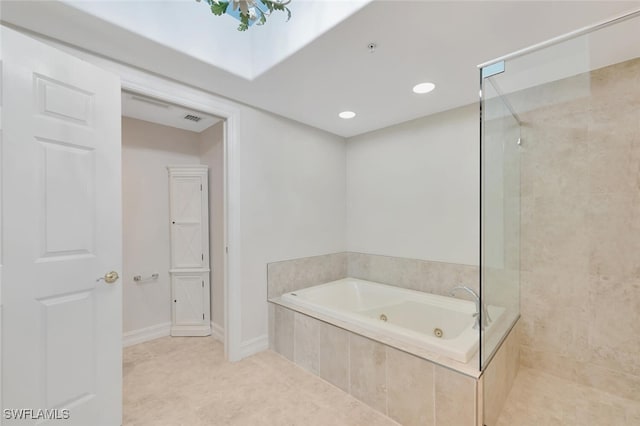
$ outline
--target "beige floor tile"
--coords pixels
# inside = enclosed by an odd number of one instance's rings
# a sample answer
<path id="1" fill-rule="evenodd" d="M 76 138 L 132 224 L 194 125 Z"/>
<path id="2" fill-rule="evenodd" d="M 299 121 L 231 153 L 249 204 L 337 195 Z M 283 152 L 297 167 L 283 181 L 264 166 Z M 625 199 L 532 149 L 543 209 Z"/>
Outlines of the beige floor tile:
<path id="1" fill-rule="evenodd" d="M 375 411 L 341 390 L 302 369 L 271 351 L 265 351 L 236 363 L 225 362 L 222 344 L 210 338 L 186 338 L 166 337 L 124 349 L 124 426 L 182 426 L 237 425 L 294 426 L 298 425 L 377 426 L 398 425 L 394 421 Z"/>

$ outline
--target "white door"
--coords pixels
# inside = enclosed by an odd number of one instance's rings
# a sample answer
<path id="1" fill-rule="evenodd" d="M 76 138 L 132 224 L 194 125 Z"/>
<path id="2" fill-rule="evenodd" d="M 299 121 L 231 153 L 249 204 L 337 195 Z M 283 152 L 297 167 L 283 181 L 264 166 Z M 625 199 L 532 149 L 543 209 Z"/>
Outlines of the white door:
<path id="1" fill-rule="evenodd" d="M 4 27 L 2 31 L 2 253 L 2 403 L 4 409 L 19 410 L 3 414 L 3 424 L 36 424 L 49 417 L 69 417 L 67 421 L 51 420 L 44 423 L 88 426 L 121 425 L 121 281 L 96 280 L 111 271 L 121 272 L 121 191 L 120 84 L 118 77 Z M 6 419 L 20 416 L 33 421 Z"/>

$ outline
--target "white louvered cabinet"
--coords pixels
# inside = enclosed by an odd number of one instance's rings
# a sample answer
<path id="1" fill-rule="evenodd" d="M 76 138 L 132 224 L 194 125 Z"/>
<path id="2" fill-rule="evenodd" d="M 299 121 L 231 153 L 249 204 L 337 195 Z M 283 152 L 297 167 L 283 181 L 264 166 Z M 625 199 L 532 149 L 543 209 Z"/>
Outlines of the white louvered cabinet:
<path id="1" fill-rule="evenodd" d="M 209 249 L 208 210 L 208 167 L 203 165 L 191 166 L 168 166 L 169 176 L 169 191 L 171 262 L 170 274 L 171 278 L 172 317 L 171 336 L 206 336 L 211 334 L 210 317 Z"/>

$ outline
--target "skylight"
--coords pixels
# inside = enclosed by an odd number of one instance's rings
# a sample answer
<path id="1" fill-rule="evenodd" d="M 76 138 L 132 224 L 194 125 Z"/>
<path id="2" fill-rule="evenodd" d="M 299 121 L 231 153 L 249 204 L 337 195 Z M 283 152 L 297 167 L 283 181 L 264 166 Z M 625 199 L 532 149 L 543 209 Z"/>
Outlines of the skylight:
<path id="1" fill-rule="evenodd" d="M 193 0 L 175 0 L 159 2 L 137 1 L 101 1 L 63 0 L 68 5 L 199 60 L 248 80 L 253 80 L 305 46 L 368 4 L 371 0 L 330 1 L 324 0 L 294 0 L 288 5 L 292 13 L 292 19 L 286 23 L 286 16 L 272 15 L 267 25 L 252 27 L 250 31 L 237 32 L 238 20 L 212 15 L 206 2 Z"/>

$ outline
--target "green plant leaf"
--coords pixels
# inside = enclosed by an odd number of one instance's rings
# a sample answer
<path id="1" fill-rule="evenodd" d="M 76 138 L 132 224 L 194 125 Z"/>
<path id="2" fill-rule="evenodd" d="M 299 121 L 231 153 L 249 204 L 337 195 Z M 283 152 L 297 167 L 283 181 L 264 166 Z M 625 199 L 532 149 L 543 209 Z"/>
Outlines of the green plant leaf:
<path id="1" fill-rule="evenodd" d="M 229 5 L 229 2 L 222 1 L 218 2 L 214 2 L 212 1 L 210 2 L 211 6 L 211 11 L 214 15 L 219 16 L 223 15 L 226 11 Z"/>
<path id="2" fill-rule="evenodd" d="M 289 21 L 291 17 L 291 13 L 290 9 L 283 4 L 277 1 L 269 0 L 262 0 L 263 4 L 269 9 L 270 13 L 271 13 L 275 10 L 288 13 L 287 14 L 287 21 Z"/>
<path id="3" fill-rule="evenodd" d="M 238 27 L 238 31 L 244 31 L 248 30 L 249 26 L 249 15 L 244 13 L 240 13 L 240 20 L 241 22 L 239 26 Z"/>
<path id="4" fill-rule="evenodd" d="M 257 7 L 256 10 L 258 15 L 255 20 L 257 25 L 263 25 L 266 23 L 267 17 L 275 10 L 287 13 L 287 21 L 289 21 L 291 17 L 291 10 L 285 6 L 289 3 L 289 1 L 283 2 L 280 0 L 262 0 L 262 3 L 265 5 L 269 12 L 264 11 Z M 226 13 L 232 0 L 225 1 L 215 0 L 204 0 L 210 5 L 211 11 L 215 16 L 220 16 Z M 239 15 L 240 23 L 237 29 L 240 31 L 247 31 L 249 28 L 250 18 L 248 13 L 244 13 L 242 6 Z M 239 5 L 239 3 L 234 3 L 234 5 Z M 195 0 L 200 2 L 203 0 Z"/>

